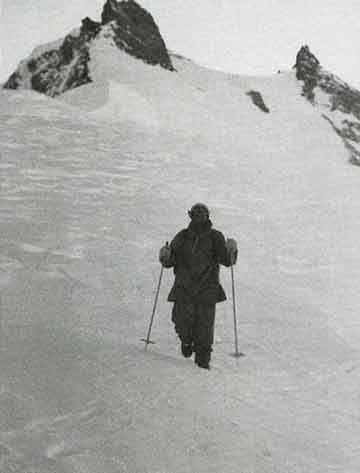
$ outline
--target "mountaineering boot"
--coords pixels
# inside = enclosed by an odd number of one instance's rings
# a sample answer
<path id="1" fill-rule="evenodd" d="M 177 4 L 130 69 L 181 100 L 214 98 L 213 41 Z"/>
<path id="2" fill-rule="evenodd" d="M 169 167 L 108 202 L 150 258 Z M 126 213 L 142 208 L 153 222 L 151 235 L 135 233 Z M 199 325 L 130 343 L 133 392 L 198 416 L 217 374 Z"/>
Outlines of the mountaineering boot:
<path id="1" fill-rule="evenodd" d="M 207 362 L 200 361 L 202 362 L 197 362 L 197 365 L 201 368 L 205 369 L 210 370 L 210 364 Z"/>
<path id="2" fill-rule="evenodd" d="M 181 343 L 181 347 L 182 355 L 186 358 L 188 358 L 192 356 L 193 352 L 193 347 L 191 343 L 190 344 L 188 343 L 183 342 Z"/>
<path id="3" fill-rule="evenodd" d="M 200 351 L 195 353 L 195 363 L 200 367 L 205 369 L 210 370 L 210 351 Z"/>

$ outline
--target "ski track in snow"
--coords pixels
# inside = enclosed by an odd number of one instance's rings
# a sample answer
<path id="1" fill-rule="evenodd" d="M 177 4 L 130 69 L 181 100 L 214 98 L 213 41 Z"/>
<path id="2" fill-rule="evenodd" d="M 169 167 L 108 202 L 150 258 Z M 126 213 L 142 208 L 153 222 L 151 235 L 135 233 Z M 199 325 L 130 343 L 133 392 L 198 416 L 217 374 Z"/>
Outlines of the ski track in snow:
<path id="1" fill-rule="evenodd" d="M 181 77 L 170 80 L 168 74 L 130 59 L 114 66 L 110 57 L 108 67 L 121 68 L 124 83 L 111 83 L 93 97 L 95 103 L 107 93 L 110 101 L 89 113 L 79 98 L 79 108 L 26 92 L 1 92 L 0 110 L 1 122 L 0 286 L 1 290 L 0 345 L 2 368 L 0 399 L 0 464 L 2 472 L 167 473 L 207 472 L 242 473 L 357 473 L 359 464 L 360 421 L 358 389 L 360 378 L 357 279 L 359 275 L 357 234 L 358 169 L 347 165 L 342 143 L 316 111 L 297 94 L 298 85 L 290 75 L 273 79 L 235 78 L 178 62 Z M 165 298 L 172 282 L 172 272 L 166 270 L 152 336 L 157 341 L 145 352 L 140 338 L 145 336 L 159 275 L 158 248 L 186 224 L 186 210 L 196 201 L 208 202 L 216 228 L 239 241 L 239 264 L 235 267 L 240 346 L 247 356 L 238 360 L 230 356 L 233 346 L 230 272 L 222 268 L 221 278 L 230 300 L 218 306 L 212 371 L 206 372 L 181 357 L 170 319 L 170 307 Z M 272 113 L 263 116 L 244 93 L 251 87 L 261 92 Z M 135 109 L 127 122 L 124 116 L 135 102 Z M 132 83 L 130 73 L 140 78 L 137 86 Z M 71 91 L 69 100 L 76 100 L 76 91 Z M 140 113 L 145 103 L 149 114 Z"/>

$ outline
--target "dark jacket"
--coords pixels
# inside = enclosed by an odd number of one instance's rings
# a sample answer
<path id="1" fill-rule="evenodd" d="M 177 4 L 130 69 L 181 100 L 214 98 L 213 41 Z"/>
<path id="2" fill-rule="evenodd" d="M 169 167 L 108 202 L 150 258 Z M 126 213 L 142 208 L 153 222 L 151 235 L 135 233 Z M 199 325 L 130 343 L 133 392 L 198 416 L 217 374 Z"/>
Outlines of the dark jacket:
<path id="1" fill-rule="evenodd" d="M 175 236 L 170 245 L 171 250 L 171 254 L 170 258 L 166 260 L 162 259 L 161 262 L 165 268 L 174 267 L 175 281 L 168 297 L 168 301 L 176 301 L 181 299 L 184 302 L 212 304 L 226 300 L 226 295 L 219 281 L 219 265 L 231 266 L 229 253 L 225 244 L 225 239 L 222 233 L 212 228 L 212 224 L 209 219 L 206 224 L 202 226 L 201 231 L 197 230 L 195 226 L 191 222 L 188 228 L 182 230 Z"/>

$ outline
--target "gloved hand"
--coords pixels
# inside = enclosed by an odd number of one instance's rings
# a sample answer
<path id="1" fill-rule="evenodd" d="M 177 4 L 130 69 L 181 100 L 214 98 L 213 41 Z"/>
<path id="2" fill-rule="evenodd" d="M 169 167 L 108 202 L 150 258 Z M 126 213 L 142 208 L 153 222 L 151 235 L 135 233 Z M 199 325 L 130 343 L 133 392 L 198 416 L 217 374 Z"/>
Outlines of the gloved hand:
<path id="1" fill-rule="evenodd" d="M 237 247 L 237 243 L 235 239 L 229 238 L 226 241 L 226 247 L 229 254 L 231 265 L 233 265 L 236 263 L 237 257 L 237 251 L 238 253 Z"/>
<path id="2" fill-rule="evenodd" d="M 159 252 L 159 260 L 161 263 L 165 262 L 165 263 L 170 259 L 171 255 L 171 248 L 167 241 L 166 245 L 161 248 Z"/>

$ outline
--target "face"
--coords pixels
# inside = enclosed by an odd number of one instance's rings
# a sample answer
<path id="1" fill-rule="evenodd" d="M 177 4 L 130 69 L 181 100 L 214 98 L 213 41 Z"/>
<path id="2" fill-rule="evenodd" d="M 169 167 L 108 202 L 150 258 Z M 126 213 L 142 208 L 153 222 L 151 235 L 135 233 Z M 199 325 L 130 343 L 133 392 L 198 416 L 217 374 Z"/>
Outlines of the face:
<path id="1" fill-rule="evenodd" d="M 194 223 L 197 224 L 201 224 L 205 223 L 208 219 L 208 214 L 206 211 L 199 209 L 198 211 L 196 208 L 196 210 L 192 212 L 191 218 Z"/>

